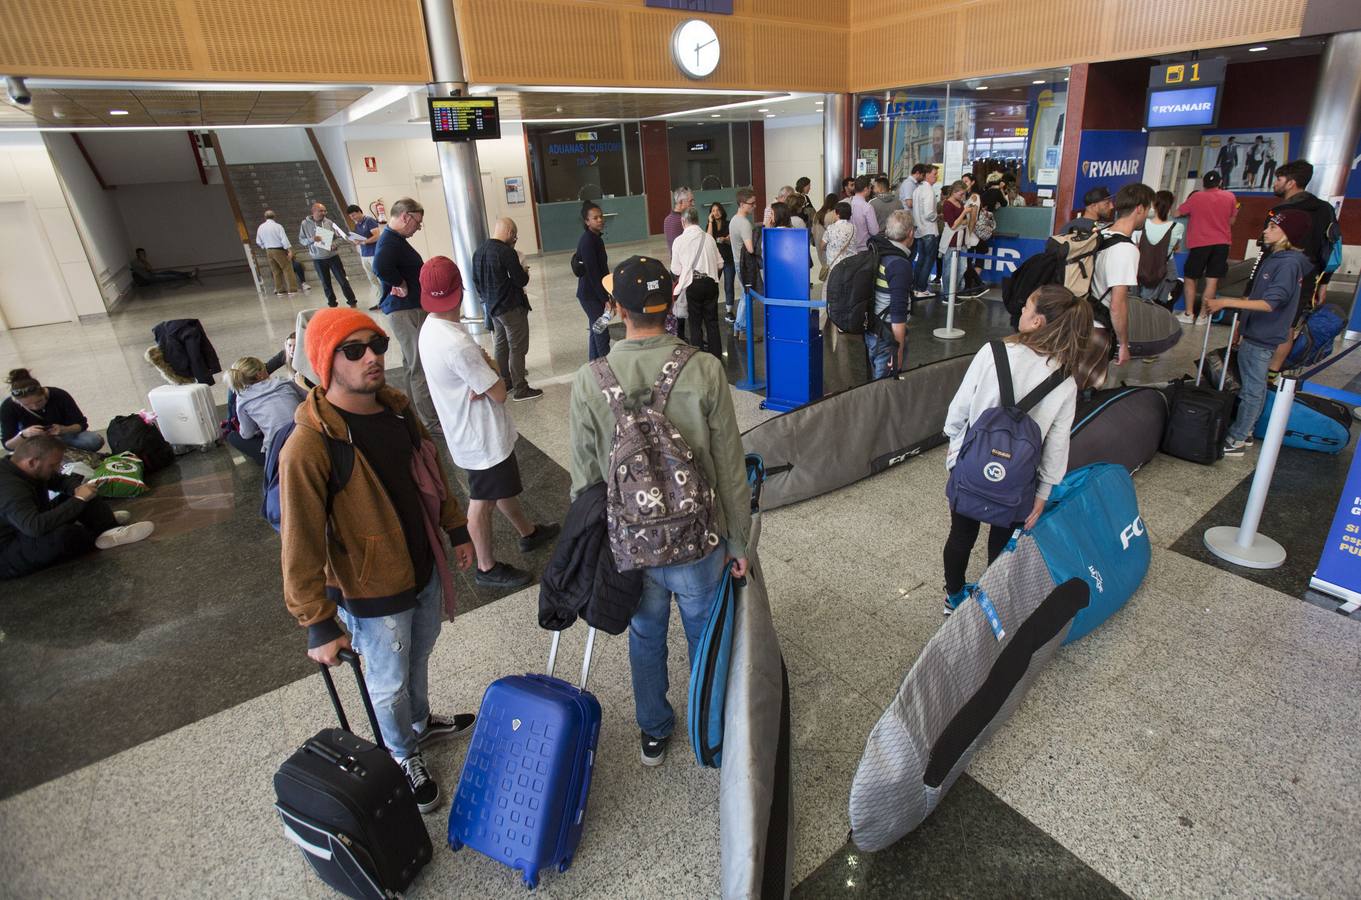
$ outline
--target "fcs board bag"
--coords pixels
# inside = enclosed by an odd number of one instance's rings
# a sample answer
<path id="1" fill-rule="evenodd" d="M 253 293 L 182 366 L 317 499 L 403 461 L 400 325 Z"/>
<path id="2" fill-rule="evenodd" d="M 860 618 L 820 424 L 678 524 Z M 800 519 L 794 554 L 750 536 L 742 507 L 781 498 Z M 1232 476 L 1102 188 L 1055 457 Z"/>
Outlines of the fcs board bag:
<path id="1" fill-rule="evenodd" d="M 1165 427 L 1168 410 L 1167 396 L 1158 388 L 1137 386 L 1122 387 L 1085 392 L 1079 396 L 1069 443 L 1069 472 L 1097 462 L 1115 463 L 1123 466 L 1132 474 L 1149 461 L 1157 453 Z"/>
<path id="2" fill-rule="evenodd" d="M 1351 408 L 1335 400 L 1301 392 L 1295 394 L 1287 424 L 1283 446 L 1331 454 L 1340 453 L 1350 443 Z M 1254 427 L 1254 437 L 1264 439 L 1276 395 L 1276 391 L 1268 391 L 1262 412 Z"/>
<path id="3" fill-rule="evenodd" d="M 886 470 L 945 442 L 943 430 L 949 405 L 973 358 L 973 353 L 935 362 L 833 394 L 756 425 L 742 435 L 745 451 L 763 458 L 766 475 L 762 504 L 766 511 L 824 494 Z"/>

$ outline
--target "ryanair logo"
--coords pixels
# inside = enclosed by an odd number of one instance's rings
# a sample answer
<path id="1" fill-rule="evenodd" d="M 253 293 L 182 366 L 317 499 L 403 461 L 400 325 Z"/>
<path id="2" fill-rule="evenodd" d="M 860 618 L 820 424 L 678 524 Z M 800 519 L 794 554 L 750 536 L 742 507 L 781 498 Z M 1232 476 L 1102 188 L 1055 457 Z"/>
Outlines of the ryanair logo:
<path id="1" fill-rule="evenodd" d="M 1207 112 L 1213 109 L 1213 101 L 1205 101 L 1190 103 L 1156 103 L 1152 105 L 1151 109 L 1154 114 L 1170 114 L 1194 112 Z"/>
<path id="2" fill-rule="evenodd" d="M 1103 178 L 1133 176 L 1139 176 L 1140 160 L 1131 158 L 1122 160 L 1104 160 L 1082 161 L 1081 170 L 1084 177 L 1093 178 Z"/>

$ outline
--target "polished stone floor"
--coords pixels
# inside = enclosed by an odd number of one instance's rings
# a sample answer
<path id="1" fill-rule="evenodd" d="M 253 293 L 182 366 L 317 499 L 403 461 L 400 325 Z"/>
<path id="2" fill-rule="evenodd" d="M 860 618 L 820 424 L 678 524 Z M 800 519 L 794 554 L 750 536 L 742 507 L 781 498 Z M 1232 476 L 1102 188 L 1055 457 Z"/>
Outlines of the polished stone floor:
<path id="1" fill-rule="evenodd" d="M 1202 558 L 1195 550 L 1204 525 L 1237 518 L 1256 454 L 1205 468 L 1159 455 L 1134 479 L 1154 547 L 1151 572 L 1130 604 L 1097 632 L 1063 651 L 926 825 L 885 852 L 864 855 L 847 844 L 847 788 L 867 735 L 917 654 L 939 625 L 940 542 L 946 515 L 942 448 L 838 492 L 766 514 L 759 551 L 791 683 L 797 897 L 1350 897 L 1361 880 L 1354 842 L 1361 791 L 1351 760 L 1361 728 L 1361 624 L 1299 600 L 1337 496 L 1337 472 L 1351 460 L 1285 450 L 1262 530 L 1292 534 L 1288 569 L 1267 577 Z M 277 536 L 258 518 L 259 471 L 228 449 L 191 454 L 154 479 L 151 494 L 118 504 L 159 525 L 151 540 L 0 585 L 0 755 L 0 862 L 7 896 L 329 896 L 278 830 L 269 778 L 281 760 L 331 717 L 323 690 L 280 600 Z M 717 774 L 697 769 L 681 734 L 661 769 L 639 766 L 625 639 L 599 640 L 591 684 L 606 714 L 585 838 L 571 871 L 547 875 L 536 893 L 566 897 L 701 897 L 718 895 Z M 221 277 L 200 288 L 140 298 L 111 318 L 0 334 L 0 356 L 75 394 L 95 423 L 141 407 L 157 376 L 140 358 L 157 320 L 200 317 L 224 361 L 272 352 L 304 304 L 257 298 L 241 278 Z M 547 391 L 541 400 L 513 405 L 531 514 L 556 519 L 566 509 L 568 381 L 585 357 L 585 317 L 576 303 L 565 254 L 533 261 L 530 379 Z M 536 625 L 537 589 L 490 595 L 462 580 L 458 620 L 447 626 L 431 664 L 435 698 L 441 710 L 475 709 L 485 685 L 501 675 L 542 669 L 548 638 Z M 442 851 L 446 808 L 426 819 L 438 851 L 411 896 L 520 897 L 525 892 L 515 875 L 474 854 Z M 911 363 L 972 351 L 1006 327 L 996 301 L 972 301 L 957 311 L 967 338 L 946 344 L 929 336 L 945 312 L 923 304 L 912 324 Z M 1190 370 L 1200 343 L 1190 337 L 1154 365 L 1130 365 L 1113 379 L 1152 383 Z M 465 745 L 453 742 L 433 754 L 434 773 L 447 786 L 457 775 Z M 743 428 L 770 416 L 754 393 L 733 391 Z M 538 571 L 547 551 L 522 561 L 503 522 L 497 551 Z M 671 684 L 685 684 L 683 637 L 672 628 Z M 1343 386 L 1361 371 L 1357 353 L 1320 379 Z M 744 350 L 728 345 L 729 377 L 745 375 Z M 853 361 L 826 388 L 843 388 L 858 378 Z M 584 635 L 568 632 L 563 657 L 574 661 Z M 661 243 L 609 248 L 614 258 Z M 350 682 L 339 685 L 358 715 Z M 672 700 L 684 716 L 683 689 Z"/>

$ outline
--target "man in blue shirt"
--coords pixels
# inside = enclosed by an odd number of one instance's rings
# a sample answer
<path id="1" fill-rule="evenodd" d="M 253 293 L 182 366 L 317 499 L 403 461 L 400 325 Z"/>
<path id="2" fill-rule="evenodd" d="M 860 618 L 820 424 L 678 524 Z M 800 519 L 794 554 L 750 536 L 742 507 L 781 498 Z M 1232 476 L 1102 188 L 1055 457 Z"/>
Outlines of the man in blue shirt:
<path id="1" fill-rule="evenodd" d="M 418 202 L 410 198 L 402 198 L 390 207 L 387 227 L 380 232 L 373 260 L 373 269 L 380 281 L 382 290 L 380 309 L 388 316 L 392 335 L 400 345 L 407 376 L 407 392 L 421 421 L 432 434 L 443 434 L 419 357 L 419 333 L 427 314 L 421 304 L 420 273 L 424 259 L 407 240 L 422 228 L 424 209 Z"/>
<path id="2" fill-rule="evenodd" d="M 352 224 L 352 232 L 362 236 L 366 239 L 361 242 L 353 242 L 360 252 L 361 264 L 369 280 L 376 292 L 375 297 L 381 299 L 382 289 L 378 279 L 373 270 L 373 258 L 376 251 L 376 245 L 383 226 L 375 219 L 365 214 L 360 206 L 352 204 L 347 207 L 347 217 Z M 379 308 L 376 303 L 371 309 Z"/>

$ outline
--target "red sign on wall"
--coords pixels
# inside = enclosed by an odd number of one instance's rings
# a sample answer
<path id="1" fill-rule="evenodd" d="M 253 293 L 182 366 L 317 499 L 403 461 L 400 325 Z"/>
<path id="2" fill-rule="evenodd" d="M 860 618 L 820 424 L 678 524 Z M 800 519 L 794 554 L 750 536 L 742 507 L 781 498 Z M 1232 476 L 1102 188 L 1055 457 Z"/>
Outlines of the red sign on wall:
<path id="1" fill-rule="evenodd" d="M 377 161 L 376 157 L 370 156 L 366 156 L 364 159 L 364 165 L 367 173 L 377 173 Z"/>

